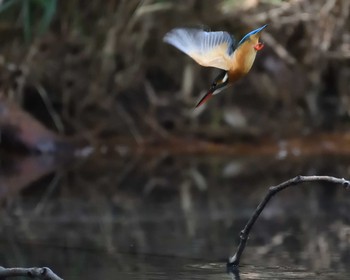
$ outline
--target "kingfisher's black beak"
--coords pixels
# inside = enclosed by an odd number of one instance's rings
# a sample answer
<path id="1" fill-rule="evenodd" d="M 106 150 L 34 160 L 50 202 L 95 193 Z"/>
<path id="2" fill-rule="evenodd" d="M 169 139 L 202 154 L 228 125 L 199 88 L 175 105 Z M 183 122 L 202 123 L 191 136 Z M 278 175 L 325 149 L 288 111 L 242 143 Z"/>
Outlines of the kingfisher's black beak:
<path id="1" fill-rule="evenodd" d="M 228 72 L 225 70 L 223 70 L 215 79 L 207 93 L 202 97 L 198 103 L 195 108 L 199 107 L 200 106 L 209 100 L 213 95 L 218 93 L 224 89 L 228 86 Z"/>
<path id="2" fill-rule="evenodd" d="M 214 90 L 211 88 L 200 100 L 195 107 L 196 108 L 197 108 L 202 105 L 212 97 L 213 95 Z"/>

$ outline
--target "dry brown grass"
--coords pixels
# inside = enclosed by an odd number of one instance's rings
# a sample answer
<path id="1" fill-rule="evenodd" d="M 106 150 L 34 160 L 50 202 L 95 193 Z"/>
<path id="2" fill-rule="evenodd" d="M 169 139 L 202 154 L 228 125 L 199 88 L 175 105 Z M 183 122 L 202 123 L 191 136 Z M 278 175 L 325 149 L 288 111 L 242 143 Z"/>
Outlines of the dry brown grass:
<path id="1" fill-rule="evenodd" d="M 7 31 L 8 40 L 0 47 L 4 61 L 1 67 L 1 89 L 9 98 L 13 98 L 54 129 L 66 134 L 77 134 L 92 139 L 111 135 L 132 136 L 138 143 L 148 136 L 165 137 L 172 135 L 195 135 L 223 141 L 239 135 L 288 135 L 323 128 L 339 129 L 347 126 L 350 112 L 349 88 L 350 26 L 349 14 L 350 4 L 347 0 L 312 1 L 308 0 L 273 1 L 155 1 L 117 0 L 85 2 L 86 1 L 63 1 L 58 8 L 55 19 L 48 33 L 42 37 L 37 37 L 29 46 L 23 45 L 20 34 Z M 240 37 L 246 32 L 265 23 L 270 24 L 262 38 L 268 46 L 259 56 L 251 73 L 232 89 L 212 100 L 204 110 L 194 111 L 193 106 L 216 74 L 216 70 L 203 69 L 182 54 L 162 43 L 162 36 L 171 28 L 177 26 L 208 26 L 213 30 L 224 29 Z"/>

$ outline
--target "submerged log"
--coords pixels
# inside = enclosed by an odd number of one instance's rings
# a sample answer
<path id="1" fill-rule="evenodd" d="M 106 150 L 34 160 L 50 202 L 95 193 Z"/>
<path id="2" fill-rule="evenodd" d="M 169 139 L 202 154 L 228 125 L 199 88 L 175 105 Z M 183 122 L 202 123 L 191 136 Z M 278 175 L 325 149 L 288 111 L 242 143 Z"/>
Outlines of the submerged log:
<path id="1" fill-rule="evenodd" d="M 0 96 L 0 145 L 6 148 L 10 147 L 15 150 L 25 150 L 30 152 L 49 153 L 54 153 L 61 152 L 71 147 L 67 140 L 45 127 L 37 120 L 32 116 L 21 108 L 16 104 L 7 100 L 4 96 Z"/>

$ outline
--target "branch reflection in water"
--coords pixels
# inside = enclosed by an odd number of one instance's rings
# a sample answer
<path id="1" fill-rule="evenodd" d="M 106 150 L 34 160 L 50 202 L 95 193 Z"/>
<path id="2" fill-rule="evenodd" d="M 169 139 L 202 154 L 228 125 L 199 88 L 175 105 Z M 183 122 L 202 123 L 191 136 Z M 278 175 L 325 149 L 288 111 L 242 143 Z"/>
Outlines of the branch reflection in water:
<path id="1" fill-rule="evenodd" d="M 7 267 L 15 264 L 23 266 L 37 265 L 48 266 L 65 279 L 74 277 L 77 270 L 84 274 L 79 276 L 92 280 L 94 274 L 90 269 L 79 270 L 78 267 L 99 267 L 107 278 L 135 279 L 142 273 L 153 279 L 149 274 L 159 273 L 170 280 L 175 273 L 184 273 L 184 279 L 190 278 L 199 273 L 207 280 L 213 273 L 220 278 L 225 278 L 225 270 L 222 261 L 230 252 L 232 236 L 236 236 L 244 225 L 264 194 L 267 186 L 283 180 L 294 174 L 332 174 L 336 176 L 348 176 L 349 159 L 329 158 L 299 158 L 284 160 L 268 157 L 257 157 L 174 156 L 166 154 L 158 157 L 121 157 L 117 158 L 103 157 L 87 159 L 59 167 L 41 179 L 32 179 L 16 192 L 2 197 L 3 209 L 0 216 L 1 224 L 0 230 L 1 250 L 9 253 L 1 256 L 0 262 Z M 322 183 L 320 187 L 303 186 L 281 193 L 264 211 L 255 226 L 254 235 L 246 249 L 240 273 L 242 278 L 259 279 L 266 274 L 277 275 L 289 272 L 296 273 L 294 279 L 315 279 L 315 271 L 329 271 L 337 274 L 339 280 L 348 273 L 349 232 L 349 200 L 340 189 Z M 28 177 L 21 167 L 28 158 L 10 164 L 2 163 L 2 181 L 9 187 L 10 183 Z M 200 272 L 184 269 L 192 264 L 213 262 L 218 261 L 221 266 Z M 57 185 L 47 193 L 55 177 Z M 31 263 L 21 263 L 21 259 L 29 259 Z M 50 164 L 42 164 L 44 169 Z"/>

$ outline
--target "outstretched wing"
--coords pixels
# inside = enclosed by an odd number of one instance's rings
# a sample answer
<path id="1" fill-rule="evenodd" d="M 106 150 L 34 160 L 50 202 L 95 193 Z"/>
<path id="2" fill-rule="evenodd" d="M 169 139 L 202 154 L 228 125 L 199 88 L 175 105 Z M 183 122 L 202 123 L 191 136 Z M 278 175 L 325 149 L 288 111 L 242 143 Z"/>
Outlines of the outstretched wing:
<path id="1" fill-rule="evenodd" d="M 191 57 L 199 64 L 203 66 L 219 68 L 225 70 L 229 70 L 232 59 L 231 56 L 234 50 L 234 38 L 229 33 L 221 31 L 213 32 L 207 32 L 200 29 L 176 28 L 166 34 L 163 40 L 168 43 L 174 46 Z"/>

